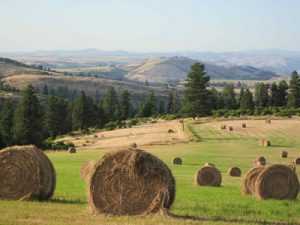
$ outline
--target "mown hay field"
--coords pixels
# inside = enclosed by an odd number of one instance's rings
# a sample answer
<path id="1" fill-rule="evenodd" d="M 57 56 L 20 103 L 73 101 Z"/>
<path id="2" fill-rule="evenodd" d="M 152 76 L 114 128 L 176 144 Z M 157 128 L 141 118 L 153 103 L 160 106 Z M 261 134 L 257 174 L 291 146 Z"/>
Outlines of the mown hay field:
<path id="1" fill-rule="evenodd" d="M 295 201 L 286 201 L 270 200 L 264 201 L 258 200 L 253 196 L 245 196 L 241 194 L 241 184 L 243 175 L 252 167 L 256 158 L 261 155 L 265 156 L 267 164 L 276 163 L 290 164 L 294 158 L 300 156 L 300 122 L 296 119 L 288 119 L 286 120 L 272 120 L 272 124 L 266 124 L 264 120 L 228 121 L 205 123 L 201 121 L 192 121 L 187 131 L 196 135 L 199 142 L 159 145 L 143 146 L 142 149 L 149 151 L 164 161 L 170 168 L 176 180 L 176 195 L 174 203 L 171 209 L 172 213 L 183 215 L 187 214 L 201 217 L 202 221 L 197 221 L 163 218 L 159 216 L 137 216 L 133 217 L 123 216 L 114 217 L 110 216 L 95 216 L 89 212 L 86 201 L 86 188 L 85 181 L 80 178 L 80 169 L 83 162 L 89 159 L 98 159 L 105 153 L 112 150 L 111 148 L 85 149 L 77 151 L 75 155 L 67 152 L 46 152 L 56 168 L 57 178 L 57 187 L 51 202 L 28 202 L 0 201 L 0 224 L 49 224 L 53 225 L 64 224 L 80 225 L 99 224 L 202 224 L 300 224 L 300 197 Z M 195 172 L 206 162 L 214 163 L 222 174 L 222 182 L 221 187 L 200 187 L 194 185 Z M 242 177 L 231 177 L 227 175 L 227 170 L 234 166 L 239 167 L 242 172 Z M 271 140 L 271 147 L 260 147 L 258 143 L 261 139 Z M 172 160 L 176 157 L 181 157 L 183 165 L 173 165 Z M 219 129 L 221 124 L 234 127 L 233 131 Z M 280 154 L 283 150 L 288 151 L 288 158 L 282 158 Z M 300 166 L 296 166 L 298 177 L 300 176 Z M 246 123 L 248 128 L 242 128 L 241 123 Z"/>

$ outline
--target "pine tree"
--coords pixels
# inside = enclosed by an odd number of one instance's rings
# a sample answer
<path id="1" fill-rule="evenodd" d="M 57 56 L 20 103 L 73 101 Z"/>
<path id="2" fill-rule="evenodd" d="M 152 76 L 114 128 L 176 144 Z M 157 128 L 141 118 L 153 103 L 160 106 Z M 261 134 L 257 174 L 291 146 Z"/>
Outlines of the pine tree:
<path id="1" fill-rule="evenodd" d="M 220 97 L 218 92 L 213 86 L 211 90 L 209 90 L 209 97 L 208 95 L 209 100 L 208 103 L 209 101 L 209 106 L 210 110 L 215 110 L 219 108 L 220 106 Z"/>
<path id="2" fill-rule="evenodd" d="M 120 106 L 121 108 L 121 119 L 124 120 L 128 119 L 130 115 L 130 95 L 128 91 L 126 90 L 124 91 L 123 92 L 121 98 Z"/>
<path id="3" fill-rule="evenodd" d="M 289 87 L 289 91 L 287 99 L 287 106 L 290 107 L 300 107 L 300 81 L 299 76 L 296 71 L 294 71 L 291 76 Z"/>
<path id="4" fill-rule="evenodd" d="M 235 109 L 237 104 L 236 102 L 234 88 L 233 84 L 227 84 L 227 82 L 224 86 L 223 90 L 221 94 L 221 100 L 223 108 L 226 109 L 230 110 L 231 109 Z"/>
<path id="5" fill-rule="evenodd" d="M 59 135 L 67 133 L 69 131 L 68 127 L 69 127 L 67 115 L 68 115 L 68 105 L 67 103 L 62 97 L 58 96 L 51 95 L 48 99 L 47 104 L 45 110 L 45 118 L 44 116 L 45 128 L 47 134 L 54 138 L 55 137 Z"/>
<path id="6" fill-rule="evenodd" d="M 155 102 L 155 94 L 153 90 L 149 91 L 148 95 L 144 104 L 141 105 L 139 112 L 139 116 L 142 117 L 150 117 L 156 114 L 157 110 Z"/>
<path id="7" fill-rule="evenodd" d="M 286 106 L 287 104 L 288 87 L 287 81 L 283 80 L 279 83 L 278 88 L 278 95 L 279 101 L 278 106 Z"/>
<path id="8" fill-rule="evenodd" d="M 161 99 L 159 102 L 158 110 L 158 114 L 162 115 L 165 114 L 165 105 L 163 101 Z"/>
<path id="9" fill-rule="evenodd" d="M 14 115 L 13 136 L 15 144 L 22 145 L 30 144 L 34 144 L 38 146 L 41 144 L 43 136 L 42 123 L 42 118 L 41 109 L 33 87 L 29 85 L 22 93 L 22 97 L 19 102 Z"/>
<path id="10" fill-rule="evenodd" d="M 174 91 L 173 91 L 169 93 L 168 101 L 167 112 L 170 114 L 174 114 L 178 113 L 179 109 L 178 100 L 177 93 Z"/>
<path id="11" fill-rule="evenodd" d="M 89 108 L 87 97 L 84 92 L 80 92 L 79 96 L 77 96 L 74 102 L 72 110 L 72 126 L 74 130 L 77 130 L 88 131 L 89 123 Z"/>
<path id="12" fill-rule="evenodd" d="M 268 106 L 269 99 L 268 92 L 268 86 L 266 84 L 262 83 L 257 83 L 255 87 L 255 103 L 258 108 L 263 108 L 267 106 Z"/>
<path id="13" fill-rule="evenodd" d="M 249 110 L 251 110 L 251 112 L 254 108 L 253 96 L 249 89 L 246 89 L 243 94 L 240 100 L 240 109 L 244 111 Z"/>
<path id="14" fill-rule="evenodd" d="M 0 126 L 0 131 L 2 139 L 2 144 L 5 146 L 9 146 L 13 144 L 13 136 L 12 132 L 13 120 L 13 111 L 12 106 L 9 100 L 5 100 L 3 104 L 3 108 L 1 113 Z"/>
<path id="15" fill-rule="evenodd" d="M 107 92 L 107 93 L 104 98 L 103 103 L 103 109 L 107 118 L 108 122 L 112 121 L 116 121 L 120 119 L 120 108 L 118 99 L 117 94 L 114 88 L 112 87 L 110 87 Z"/>
<path id="16" fill-rule="evenodd" d="M 270 92 L 270 106 L 280 106 L 280 101 L 279 90 L 277 85 L 274 81 L 271 85 Z"/>
<path id="17" fill-rule="evenodd" d="M 185 86 L 184 95 L 184 104 L 183 109 L 186 114 L 193 117 L 194 118 L 197 116 L 205 116 L 210 114 L 209 99 L 208 100 L 209 92 L 207 89 L 210 78 L 210 77 L 206 75 L 205 68 L 204 64 L 196 63 L 191 66 L 191 70 L 188 75 L 187 81 L 184 86 Z"/>

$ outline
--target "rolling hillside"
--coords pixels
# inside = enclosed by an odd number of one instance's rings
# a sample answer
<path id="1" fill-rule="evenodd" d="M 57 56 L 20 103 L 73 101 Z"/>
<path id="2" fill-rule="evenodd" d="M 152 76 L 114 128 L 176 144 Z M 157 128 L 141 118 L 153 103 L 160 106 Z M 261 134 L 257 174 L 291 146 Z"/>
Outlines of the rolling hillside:
<path id="1" fill-rule="evenodd" d="M 177 83 L 186 79 L 188 73 L 190 69 L 190 66 L 199 61 L 184 57 L 158 57 L 154 58 L 151 58 L 143 61 L 125 76 L 129 79 L 161 83 Z M 276 76 L 274 72 L 263 71 L 250 66 L 219 66 L 211 64 L 205 63 L 207 74 L 213 79 L 217 79 L 246 80 L 244 79 L 252 80 L 266 80 Z"/>

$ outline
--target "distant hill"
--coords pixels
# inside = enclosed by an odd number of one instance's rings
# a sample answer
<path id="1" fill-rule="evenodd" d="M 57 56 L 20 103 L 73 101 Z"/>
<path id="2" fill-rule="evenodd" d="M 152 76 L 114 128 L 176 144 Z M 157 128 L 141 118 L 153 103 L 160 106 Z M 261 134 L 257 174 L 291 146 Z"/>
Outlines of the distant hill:
<path id="1" fill-rule="evenodd" d="M 186 79 L 187 75 L 190 70 L 191 65 L 199 61 L 186 57 L 155 57 L 143 61 L 139 64 L 136 64 L 132 69 L 126 76 L 129 79 L 137 80 L 145 82 L 146 81 L 160 83 L 177 83 Z M 270 79 L 277 76 L 274 72 L 264 71 L 250 66 L 228 66 L 230 65 L 221 66 L 205 63 L 206 71 L 209 76 L 213 79 L 248 80 L 265 80 Z"/>

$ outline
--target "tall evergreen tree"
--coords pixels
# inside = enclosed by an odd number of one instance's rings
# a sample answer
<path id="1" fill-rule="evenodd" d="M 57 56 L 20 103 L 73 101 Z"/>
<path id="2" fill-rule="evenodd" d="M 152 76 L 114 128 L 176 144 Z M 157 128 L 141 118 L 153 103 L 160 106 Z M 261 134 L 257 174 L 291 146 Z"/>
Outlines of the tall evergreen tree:
<path id="1" fill-rule="evenodd" d="M 68 105 L 67 103 L 62 97 L 58 96 L 51 95 L 48 99 L 47 104 L 45 110 L 45 115 L 44 119 L 45 125 L 45 130 L 47 133 L 47 135 L 49 135 L 54 138 L 55 137 L 59 135 L 67 133 L 69 130 L 68 117 L 67 119 L 68 111 Z"/>
<path id="2" fill-rule="evenodd" d="M 130 95 L 128 91 L 126 90 L 122 92 L 120 105 L 121 109 L 121 119 L 124 120 L 128 119 L 130 116 L 130 106 L 131 108 L 130 99 Z"/>
<path id="3" fill-rule="evenodd" d="M 139 112 L 139 116 L 142 117 L 150 117 L 156 114 L 157 110 L 157 108 L 155 102 L 155 94 L 153 90 L 152 90 L 150 91 L 149 91 L 148 95 L 144 104 L 141 105 Z"/>
<path id="4" fill-rule="evenodd" d="M 2 139 L 2 144 L 5 146 L 9 146 L 13 144 L 13 135 L 12 131 L 13 123 L 13 111 L 11 103 L 9 100 L 4 100 L 3 107 L 1 114 L 0 123 L 0 131 Z"/>
<path id="5" fill-rule="evenodd" d="M 268 92 L 268 85 L 267 85 L 263 83 L 257 83 L 255 87 L 255 103 L 257 107 L 262 108 L 268 106 L 269 99 Z"/>
<path id="6" fill-rule="evenodd" d="M 167 112 L 170 114 L 176 114 L 178 111 L 179 110 L 178 101 L 177 93 L 174 91 L 173 91 L 169 93 L 168 100 Z"/>
<path id="7" fill-rule="evenodd" d="M 34 88 L 29 85 L 23 92 L 20 100 L 14 114 L 13 136 L 15 144 L 23 145 L 30 144 L 34 144 L 38 146 L 41 144 L 43 138 L 42 121 L 41 109 L 39 103 L 37 96 L 35 95 Z"/>
<path id="8" fill-rule="evenodd" d="M 287 104 L 288 87 L 288 85 L 286 81 L 284 80 L 280 82 L 278 86 L 278 95 L 279 101 L 278 106 L 286 106 Z"/>
<path id="9" fill-rule="evenodd" d="M 207 89 L 210 78 L 210 77 L 206 75 L 205 68 L 204 64 L 196 63 L 191 66 L 191 70 L 188 75 L 187 82 L 185 83 L 184 98 L 184 104 L 183 109 L 186 114 L 193 117 L 194 118 L 197 116 L 205 116 L 210 114 L 209 99 L 208 100 L 209 92 Z"/>
<path id="10" fill-rule="evenodd" d="M 117 94 L 114 88 L 112 87 L 110 87 L 107 92 L 104 98 L 103 103 L 103 109 L 105 113 L 106 117 L 108 121 L 116 121 L 120 119 L 120 108 L 118 99 Z"/>
<path id="11" fill-rule="evenodd" d="M 279 90 L 277 85 L 274 81 L 271 85 L 270 90 L 270 106 L 280 106 L 280 101 Z"/>
<path id="12" fill-rule="evenodd" d="M 159 103 L 158 110 L 158 114 L 162 115 L 165 114 L 165 110 L 166 112 L 165 107 L 164 101 L 160 100 Z"/>
<path id="13" fill-rule="evenodd" d="M 223 90 L 221 94 L 221 100 L 223 108 L 226 109 L 230 110 L 231 109 L 235 109 L 237 104 L 236 101 L 235 95 L 234 88 L 233 84 L 228 84 L 227 82 L 224 86 Z"/>
<path id="14" fill-rule="evenodd" d="M 300 81 L 299 76 L 295 70 L 291 75 L 291 77 L 289 87 L 289 91 L 287 99 L 287 106 L 290 107 L 300 107 Z"/>
<path id="15" fill-rule="evenodd" d="M 88 131 L 89 123 L 89 119 L 90 121 L 89 115 L 90 111 L 87 97 L 84 92 L 80 92 L 80 93 L 76 98 L 73 105 L 72 112 L 72 126 L 74 130 L 77 130 Z"/>
<path id="16" fill-rule="evenodd" d="M 240 100 L 240 109 L 243 110 L 251 110 L 251 112 L 254 108 L 253 96 L 249 89 L 246 89 L 243 94 Z"/>

